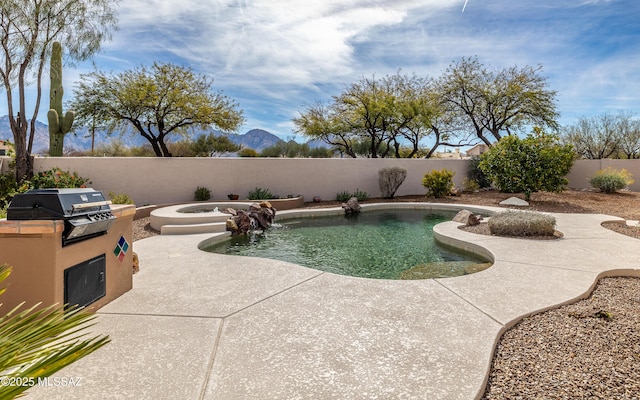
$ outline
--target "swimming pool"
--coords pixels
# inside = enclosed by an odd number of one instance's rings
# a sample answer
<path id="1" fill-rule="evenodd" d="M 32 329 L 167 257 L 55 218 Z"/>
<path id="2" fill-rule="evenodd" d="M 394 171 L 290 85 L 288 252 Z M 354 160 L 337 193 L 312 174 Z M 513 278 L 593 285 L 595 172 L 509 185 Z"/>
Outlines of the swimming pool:
<path id="1" fill-rule="evenodd" d="M 491 265 L 487 261 L 474 255 L 440 245 L 434 240 L 433 225 L 451 220 L 455 213 L 446 211 L 396 209 L 380 211 L 368 211 L 349 217 L 343 215 L 290 219 L 274 225 L 270 230 L 245 236 L 236 237 L 201 248 L 208 252 L 282 260 L 308 267 L 338 274 L 377 279 L 419 279 L 458 276 L 479 271 Z"/>

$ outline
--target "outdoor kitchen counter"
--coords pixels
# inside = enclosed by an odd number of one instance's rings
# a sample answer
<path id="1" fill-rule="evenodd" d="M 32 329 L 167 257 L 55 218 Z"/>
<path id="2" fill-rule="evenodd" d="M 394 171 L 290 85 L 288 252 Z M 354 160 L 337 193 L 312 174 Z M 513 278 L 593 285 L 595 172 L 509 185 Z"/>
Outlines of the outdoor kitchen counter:
<path id="1" fill-rule="evenodd" d="M 4 234 L 52 234 L 58 232 L 62 232 L 64 229 L 64 224 L 63 220 L 12 220 L 0 219 L 0 238 Z M 118 218 L 133 215 L 135 215 L 136 209 L 134 205 L 110 205 L 111 211 L 117 219 Z"/>
<path id="2" fill-rule="evenodd" d="M 92 263 L 98 257 L 103 265 L 101 271 L 97 272 L 101 277 L 99 293 L 90 295 L 90 304 L 85 304 L 95 311 L 132 288 L 133 243 L 132 228 L 135 205 L 111 205 L 110 209 L 115 219 L 114 223 L 104 234 L 69 244 L 65 246 L 62 238 L 65 227 L 65 220 L 0 220 L 0 265 L 6 264 L 12 268 L 12 272 L 4 284 L 8 289 L 2 296 L 3 305 L 10 309 L 25 301 L 27 307 L 41 302 L 43 307 L 53 304 L 61 305 L 74 298 L 73 292 L 83 292 L 82 288 L 73 289 L 71 282 L 68 278 L 68 271 L 74 268 L 81 269 L 83 264 Z"/>

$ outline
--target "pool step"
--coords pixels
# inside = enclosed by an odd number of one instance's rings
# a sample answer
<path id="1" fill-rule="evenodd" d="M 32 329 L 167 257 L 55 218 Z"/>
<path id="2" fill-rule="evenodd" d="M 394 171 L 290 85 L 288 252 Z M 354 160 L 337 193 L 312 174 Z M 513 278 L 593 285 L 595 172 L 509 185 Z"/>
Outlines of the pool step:
<path id="1" fill-rule="evenodd" d="M 226 231 L 226 220 L 223 222 L 212 222 L 196 224 L 168 225 L 163 225 L 160 230 L 162 235 L 176 235 L 189 234 L 212 233 L 218 233 Z"/>
<path id="2" fill-rule="evenodd" d="M 186 214 L 189 216 L 185 218 L 184 214 L 170 215 L 170 216 L 154 214 L 155 210 L 150 217 L 150 226 L 154 229 L 162 231 L 163 226 L 177 226 L 179 225 L 190 226 L 215 223 L 224 223 L 232 216 L 229 214 L 216 212 L 197 214 Z"/>

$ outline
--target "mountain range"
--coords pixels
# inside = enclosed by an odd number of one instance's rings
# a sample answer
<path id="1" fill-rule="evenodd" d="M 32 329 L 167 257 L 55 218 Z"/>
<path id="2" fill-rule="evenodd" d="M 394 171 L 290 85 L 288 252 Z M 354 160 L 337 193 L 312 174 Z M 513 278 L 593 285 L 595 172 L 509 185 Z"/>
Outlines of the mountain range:
<path id="1" fill-rule="evenodd" d="M 234 143 L 239 144 L 246 148 L 251 148 L 259 152 L 282 141 L 279 137 L 265 130 L 259 129 L 252 129 L 243 134 L 228 134 L 228 136 Z M 65 135 L 64 143 L 65 151 L 72 150 L 82 151 L 91 149 L 91 135 L 87 128 L 82 127 L 78 129 L 73 133 Z M 118 134 L 109 136 L 103 131 L 95 131 L 96 145 L 109 142 L 114 138 L 118 138 L 125 146 L 130 147 L 141 146 L 148 143 L 142 136 L 138 135 L 133 132 L 120 135 Z M 47 152 L 49 147 L 49 135 L 48 126 L 40 121 L 36 121 L 33 148 L 33 154 L 42 154 Z M 8 116 L 0 116 L 0 140 L 8 139 L 13 142 L 13 135 L 11 131 Z M 211 131 L 207 131 L 194 129 L 190 136 L 194 138 L 201 134 L 205 134 Z M 214 131 L 215 134 L 220 135 L 224 133 L 218 131 Z"/>

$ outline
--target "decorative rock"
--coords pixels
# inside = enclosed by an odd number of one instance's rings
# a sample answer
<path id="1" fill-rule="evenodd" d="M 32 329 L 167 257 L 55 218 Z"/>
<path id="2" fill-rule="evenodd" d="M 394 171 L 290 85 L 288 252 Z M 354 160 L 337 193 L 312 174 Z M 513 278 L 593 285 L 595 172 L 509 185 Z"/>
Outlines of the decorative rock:
<path id="1" fill-rule="evenodd" d="M 139 258 L 137 254 L 138 253 L 133 252 L 132 257 L 133 255 L 133 274 L 139 272 Z"/>
<path id="2" fill-rule="evenodd" d="M 222 209 L 222 213 L 231 214 L 233 216 L 237 215 L 237 211 L 235 209 L 231 208 L 227 208 L 223 210 Z"/>
<path id="3" fill-rule="evenodd" d="M 529 204 L 527 201 L 520 199 L 516 197 L 511 197 L 507 199 L 500 202 L 499 204 L 502 205 L 523 206 L 529 206 Z"/>
<path id="4" fill-rule="evenodd" d="M 468 226 L 472 226 L 479 225 L 480 223 L 483 219 L 483 217 L 478 215 L 473 214 L 469 216 L 469 217 L 466 224 Z"/>
<path id="5" fill-rule="evenodd" d="M 472 226 L 480 224 L 480 222 L 483 218 L 481 216 L 477 216 L 467 210 L 461 210 L 454 216 L 453 221 L 455 222 L 462 223 L 468 226 Z"/>
<path id="6" fill-rule="evenodd" d="M 251 204 L 248 211 L 242 210 L 236 211 L 232 209 L 228 209 L 224 211 L 230 210 L 231 218 L 227 220 L 226 230 L 231 232 L 232 236 L 236 236 L 242 234 L 246 234 L 251 231 L 256 230 L 264 230 L 270 228 L 275 217 L 276 209 L 272 207 L 270 203 L 265 201 L 259 204 L 255 203 Z"/>
<path id="7" fill-rule="evenodd" d="M 226 221 L 226 230 L 232 232 L 232 235 L 239 230 L 237 225 L 234 219 L 231 218 Z"/>
<path id="8" fill-rule="evenodd" d="M 346 202 L 348 203 L 342 203 L 341 206 L 344 210 L 346 215 L 347 214 L 352 214 L 359 213 L 361 209 L 361 206 L 360 206 L 356 197 L 352 197 Z"/>
<path id="9" fill-rule="evenodd" d="M 454 217 L 452 221 L 455 222 L 462 223 L 466 224 L 469 218 L 469 216 L 473 215 L 473 213 L 465 209 L 463 209 L 458 212 Z"/>

